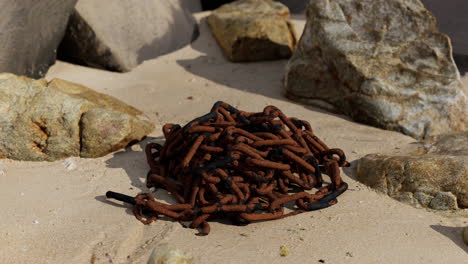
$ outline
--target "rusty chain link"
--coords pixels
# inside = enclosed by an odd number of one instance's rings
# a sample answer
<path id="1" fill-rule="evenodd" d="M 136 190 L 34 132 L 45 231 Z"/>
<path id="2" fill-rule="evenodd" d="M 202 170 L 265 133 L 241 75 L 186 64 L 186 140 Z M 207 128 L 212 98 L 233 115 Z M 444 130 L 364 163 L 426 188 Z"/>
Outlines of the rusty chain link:
<path id="1" fill-rule="evenodd" d="M 344 152 L 339 149 L 331 149 L 315 135 L 309 123 L 295 118 L 288 118 L 276 107 L 268 106 L 260 113 L 249 113 L 240 111 L 224 102 L 217 102 L 209 113 L 190 122 L 183 127 L 173 124 L 167 124 L 162 128 L 166 141 L 164 146 L 154 143 L 148 144 L 146 148 L 147 161 L 151 169 L 147 177 L 147 187 L 165 188 L 179 203 L 172 205 L 159 202 L 150 194 L 141 194 L 133 198 L 119 193 L 107 192 L 107 197 L 133 204 L 133 212 L 138 220 L 148 225 L 162 215 L 183 222 L 191 221 L 190 228 L 201 228 L 199 235 L 206 235 L 211 230 L 207 220 L 226 218 L 232 219 L 237 223 L 246 223 L 254 221 L 279 219 L 307 211 L 317 210 L 331 206 L 337 202 L 336 198 L 347 189 L 347 184 L 341 180 L 339 167 L 348 166 Z M 330 184 L 324 185 L 322 172 L 330 176 Z M 294 202 L 289 208 L 289 212 L 285 212 L 285 205 Z M 318 189 L 314 194 L 305 191 L 314 189 Z M 143 214 L 149 217 L 143 219 Z"/>

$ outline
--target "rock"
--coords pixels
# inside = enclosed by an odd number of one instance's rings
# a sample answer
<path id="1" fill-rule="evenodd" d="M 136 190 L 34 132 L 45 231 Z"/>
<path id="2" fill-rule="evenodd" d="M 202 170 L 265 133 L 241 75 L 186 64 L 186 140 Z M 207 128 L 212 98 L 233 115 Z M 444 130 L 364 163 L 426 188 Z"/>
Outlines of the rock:
<path id="1" fill-rule="evenodd" d="M 56 54 L 56 50 L 63 36 L 67 24 L 68 18 L 78 0 L 44 0 L 40 1 L 30 0 L 16 1 L 18 0 L 2 0 L 0 3 L 0 38 L 1 42 L 0 49 L 0 72 L 9 72 L 36 78 L 44 76 L 50 66 L 55 63 Z"/>
<path id="2" fill-rule="evenodd" d="M 207 19 L 209 25 L 213 34 L 229 60 L 236 62 L 240 62 L 283 59 L 291 56 L 296 44 L 296 36 L 294 28 L 289 19 L 290 15 L 288 8 L 280 3 L 269 0 L 239 0 L 232 3 L 224 5 L 214 11 Z"/>
<path id="3" fill-rule="evenodd" d="M 402 192 L 397 194 L 392 198 L 394 198 L 399 201 L 405 203 L 415 206 L 418 206 L 418 202 L 415 198 L 412 192 Z"/>
<path id="4" fill-rule="evenodd" d="M 357 164 L 356 176 L 359 181 L 392 197 L 414 205 L 412 200 L 400 198 L 408 196 L 408 192 L 413 194 L 413 198 L 418 201 L 421 206 L 441 210 L 455 209 L 459 207 L 468 208 L 468 131 L 459 133 L 439 136 L 432 142 L 426 142 L 428 150 L 424 153 L 413 153 L 393 155 L 371 154 L 360 159 Z"/>
<path id="5" fill-rule="evenodd" d="M 98 68 L 123 72 L 129 71 L 144 61 L 176 50 L 190 43 L 199 31 L 197 25 L 191 13 L 185 8 L 189 7 L 187 0 L 129 0 L 125 1 L 103 0 L 98 1 L 92 0 L 79 0 L 74 11 L 71 16 L 67 30 L 58 52 L 59 58 L 69 61 Z"/>
<path id="6" fill-rule="evenodd" d="M 413 196 L 419 203 L 422 207 L 428 207 L 431 201 L 434 197 L 423 192 L 415 192 Z"/>
<path id="7" fill-rule="evenodd" d="M 279 2 L 288 7 L 291 13 L 304 13 L 304 11 L 307 5 L 310 0 L 274 0 L 278 2 Z M 229 3 L 236 1 L 234 0 L 201 0 L 203 10 L 212 10 L 218 8 L 223 5 Z M 190 0 L 188 1 L 192 1 L 194 0 Z"/>
<path id="8" fill-rule="evenodd" d="M 419 0 L 408 1 L 402 0 L 316 0 L 309 3 L 307 10 L 307 24 L 294 54 L 287 65 L 285 80 L 286 95 L 290 98 L 306 103 L 318 105 L 329 110 L 343 113 L 358 121 L 378 127 L 402 132 L 416 138 L 424 138 L 453 131 L 468 131 L 468 100 L 460 81 L 460 76 L 452 58 L 450 41 L 448 37 L 437 30 L 435 18 L 424 7 Z"/>
<path id="9" fill-rule="evenodd" d="M 37 161 L 51 161 L 73 156 L 79 156 L 89 158 L 99 157 L 123 147 L 133 141 L 141 139 L 154 129 L 154 125 L 148 121 L 140 119 L 142 112 L 110 96 L 98 93 L 86 87 L 59 79 L 55 79 L 48 83 L 45 79 L 36 80 L 5 73 L 0 75 L 0 139 L 0 156 L 11 159 Z"/>
<path id="10" fill-rule="evenodd" d="M 193 262 L 193 258 L 171 245 L 165 243 L 155 247 L 147 263 L 148 264 L 190 264 Z"/>
<path id="11" fill-rule="evenodd" d="M 431 201 L 429 205 L 430 208 L 437 210 L 454 210 L 458 209 L 457 202 L 457 197 L 455 196 L 450 192 L 440 192 L 436 194 L 436 195 Z"/>
<path id="12" fill-rule="evenodd" d="M 464 242 L 468 247 L 468 226 L 466 226 L 463 230 L 463 238 Z"/>

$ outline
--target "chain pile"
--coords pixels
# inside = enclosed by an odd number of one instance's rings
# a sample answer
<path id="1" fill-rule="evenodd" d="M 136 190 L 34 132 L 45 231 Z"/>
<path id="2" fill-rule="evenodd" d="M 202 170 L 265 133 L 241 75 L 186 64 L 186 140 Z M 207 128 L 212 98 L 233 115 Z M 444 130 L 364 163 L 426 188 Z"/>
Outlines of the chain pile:
<path id="1" fill-rule="evenodd" d="M 151 169 L 147 177 L 147 187 L 165 188 L 177 200 L 178 204 L 170 205 L 156 201 L 151 194 L 139 194 L 135 198 L 108 191 L 107 197 L 133 204 L 133 211 L 137 219 L 147 225 L 163 215 L 181 222 L 191 222 L 190 228 L 201 228 L 199 235 L 207 235 L 210 230 L 208 220 L 229 218 L 242 225 L 252 221 L 270 220 L 282 218 L 300 213 L 329 207 L 337 202 L 336 197 L 347 189 L 347 184 L 341 180 L 339 168 L 349 164 L 342 149 L 331 149 L 316 136 L 308 122 L 294 118 L 288 118 L 275 106 L 267 106 L 262 112 L 256 113 L 243 112 L 223 102 L 217 102 L 209 113 L 190 122 L 183 127 L 168 123 L 162 128 L 166 141 L 164 146 L 154 143 L 148 144 L 146 148 L 147 161 Z M 331 182 L 325 186 L 322 173 L 328 174 Z M 314 189 L 318 189 L 314 194 L 305 191 Z"/>

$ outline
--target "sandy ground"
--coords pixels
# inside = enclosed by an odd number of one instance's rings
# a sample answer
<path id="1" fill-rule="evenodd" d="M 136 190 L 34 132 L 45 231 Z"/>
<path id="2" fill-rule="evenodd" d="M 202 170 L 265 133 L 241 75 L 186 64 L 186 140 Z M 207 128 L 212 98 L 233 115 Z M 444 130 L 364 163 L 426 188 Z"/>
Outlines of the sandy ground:
<path id="1" fill-rule="evenodd" d="M 145 227 L 133 217 L 128 206 L 106 200 L 103 195 L 109 190 L 135 195 L 147 191 L 144 182 L 148 168 L 141 147 L 147 141 L 161 141 L 161 125 L 168 122 L 182 124 L 207 112 L 215 101 L 222 100 L 247 111 L 260 111 L 266 105 L 275 104 L 289 116 L 296 116 L 310 121 L 317 135 L 331 146 L 343 148 L 352 162 L 368 153 L 405 151 L 415 140 L 401 134 L 354 123 L 344 116 L 334 115 L 315 108 L 290 102 L 282 96 L 281 81 L 286 61 L 242 64 L 227 63 L 202 18 L 200 38 L 191 45 L 173 53 L 144 63 L 133 71 L 125 74 L 112 73 L 59 62 L 50 71 L 46 79 L 57 77 L 86 85 L 98 91 L 112 95 L 144 111 L 157 125 L 155 132 L 143 143 L 98 159 L 73 158 L 55 162 L 21 162 L 0 159 L 0 263 L 90 263 L 93 257 L 96 263 L 145 263 L 153 247 L 159 243 L 168 242 L 194 255 L 196 263 L 319 263 L 323 260 L 327 263 L 468 263 L 468 247 L 464 246 L 460 234 L 463 226 L 467 225 L 468 218 L 447 218 L 402 204 L 372 190 L 354 180 L 352 168 L 345 171 L 344 178 L 351 188 L 339 198 L 338 204 L 326 210 L 306 213 L 281 220 L 257 223 L 242 227 L 216 222 L 211 224 L 212 230 L 209 236 L 201 237 L 195 236 L 196 230 L 182 228 L 179 224 L 168 220 L 162 220 Z M 291 250 L 289 256 L 280 258 L 279 251 L 282 244 Z M 304 21 L 303 17 L 294 17 L 298 32 L 302 32 Z M 159 190 L 155 196 L 170 202 L 168 195 Z"/>

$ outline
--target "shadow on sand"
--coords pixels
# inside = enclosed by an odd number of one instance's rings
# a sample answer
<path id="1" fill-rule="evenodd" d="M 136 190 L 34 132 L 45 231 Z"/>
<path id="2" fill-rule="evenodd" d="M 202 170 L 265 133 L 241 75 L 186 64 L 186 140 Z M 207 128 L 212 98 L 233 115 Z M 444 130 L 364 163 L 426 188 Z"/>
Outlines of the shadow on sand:
<path id="1" fill-rule="evenodd" d="M 453 227 L 438 225 L 431 225 L 430 227 L 434 230 L 441 234 L 445 236 L 452 241 L 463 250 L 468 254 L 468 246 L 464 244 L 462 237 L 463 227 Z"/>
<path id="2" fill-rule="evenodd" d="M 193 59 L 183 59 L 177 60 L 177 63 L 187 71 L 193 74 L 209 80 L 223 86 L 251 93 L 259 94 L 263 96 L 284 101 L 293 102 L 285 97 L 283 83 L 283 77 L 288 60 L 263 61 L 259 62 L 234 63 L 227 60 L 207 25 L 206 18 L 202 18 L 199 25 L 201 34 L 199 38 L 191 44 L 192 48 L 203 54 Z M 294 102 L 295 103 L 315 112 L 323 113 L 341 118 L 348 121 L 352 119 L 340 114 L 330 112 L 316 107 Z M 296 19 L 300 18 L 305 19 L 298 15 Z"/>

